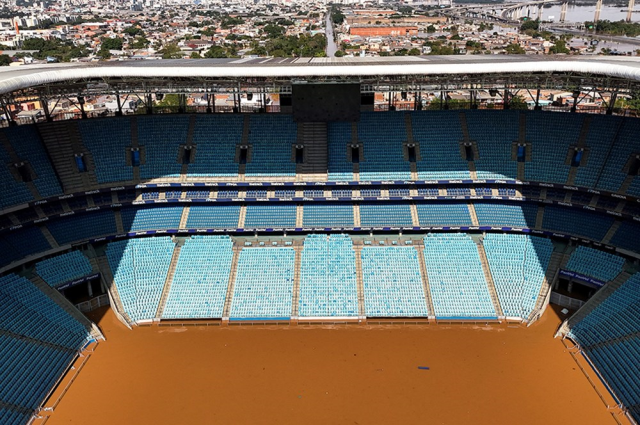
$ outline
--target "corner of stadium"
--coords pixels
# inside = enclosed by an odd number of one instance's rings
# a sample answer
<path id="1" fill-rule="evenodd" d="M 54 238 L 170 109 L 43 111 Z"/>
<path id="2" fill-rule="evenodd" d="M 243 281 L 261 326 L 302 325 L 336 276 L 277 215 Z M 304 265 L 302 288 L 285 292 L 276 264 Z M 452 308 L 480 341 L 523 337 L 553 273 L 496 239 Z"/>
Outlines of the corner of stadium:
<path id="1" fill-rule="evenodd" d="M 239 424 L 306 423 L 639 424 L 640 410 L 640 118 L 615 102 L 640 91 L 640 61 L 632 57 L 492 56 L 172 60 L 36 65 L 0 70 L 0 393 L 0 424 L 227 423 Z M 571 94 L 564 105 L 544 99 L 547 92 Z"/>

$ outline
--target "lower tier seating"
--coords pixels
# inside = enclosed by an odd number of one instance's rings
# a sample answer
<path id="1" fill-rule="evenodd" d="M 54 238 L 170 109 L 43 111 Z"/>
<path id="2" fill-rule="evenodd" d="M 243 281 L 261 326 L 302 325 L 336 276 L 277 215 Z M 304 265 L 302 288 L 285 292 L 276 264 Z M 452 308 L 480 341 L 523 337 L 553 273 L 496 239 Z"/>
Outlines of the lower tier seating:
<path id="1" fill-rule="evenodd" d="M 613 280 L 622 270 L 625 262 L 624 258 L 595 249 L 583 246 L 578 246 L 571 256 L 566 266 L 566 269 L 572 271 L 601 280 L 601 281 L 606 282 Z"/>
<path id="2" fill-rule="evenodd" d="M 36 273 L 47 283 L 51 286 L 55 287 L 67 282 L 92 274 L 92 267 L 87 258 L 79 251 L 72 251 L 67 253 L 43 260 L 38 262 L 35 266 Z"/>

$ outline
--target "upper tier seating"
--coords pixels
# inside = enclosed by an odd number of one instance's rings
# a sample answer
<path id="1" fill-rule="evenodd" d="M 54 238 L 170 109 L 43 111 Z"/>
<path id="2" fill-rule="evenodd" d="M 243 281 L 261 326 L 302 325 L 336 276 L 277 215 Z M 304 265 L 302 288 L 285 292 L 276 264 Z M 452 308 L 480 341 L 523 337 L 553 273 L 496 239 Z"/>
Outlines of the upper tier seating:
<path id="1" fill-rule="evenodd" d="M 228 236 L 210 235 L 212 236 L 194 236 L 186 240 L 180 252 L 173 280 L 162 316 L 165 319 L 190 318 L 221 318 L 222 316 L 233 256 L 233 243 Z"/>
<path id="2" fill-rule="evenodd" d="M 33 200 L 33 197 L 27 186 L 24 182 L 16 180 L 16 179 L 9 169 L 13 166 L 9 155 L 4 148 L 0 146 L 0 208 L 6 208 L 14 205 L 26 203 Z"/>
<path id="3" fill-rule="evenodd" d="M 353 250 L 351 238 L 347 235 L 339 235 L 313 234 L 306 237 L 301 259 L 299 309 L 299 317 L 345 317 L 358 315 L 358 306 L 355 261 L 355 254 Z"/>
<path id="4" fill-rule="evenodd" d="M 354 180 L 353 175 L 353 163 L 347 160 L 347 147 L 351 140 L 351 123 L 343 122 L 333 122 L 328 124 L 328 181 L 350 181 Z"/>
<path id="5" fill-rule="evenodd" d="M 477 218 L 480 226 L 506 226 L 528 228 L 535 228 L 536 216 L 538 208 L 537 204 L 524 204 L 526 203 L 517 204 L 486 203 L 479 202 L 474 204 Z"/>
<path id="6" fill-rule="evenodd" d="M 467 203 L 439 203 L 420 203 L 416 204 L 419 222 L 421 226 L 473 226 Z"/>
<path id="7" fill-rule="evenodd" d="M 54 220 L 47 223 L 47 227 L 56 240 L 61 246 L 71 242 L 85 240 L 96 237 L 114 234 L 117 232 L 114 213 L 110 210 L 104 210 L 74 215 Z"/>
<path id="8" fill-rule="evenodd" d="M 496 318 L 497 315 L 493 306 L 487 284 L 484 275 L 477 246 L 467 234 L 429 234 L 424 239 L 424 255 L 436 318 Z"/>
<path id="9" fill-rule="evenodd" d="M 125 232 L 132 231 L 163 229 L 178 229 L 183 210 L 183 206 L 169 206 L 166 207 L 134 208 L 136 207 L 126 208 L 122 208 L 121 213 L 122 221 Z"/>
<path id="10" fill-rule="evenodd" d="M 297 142 L 297 125 L 289 115 L 253 115 L 250 120 L 250 130 L 248 142 L 252 147 L 251 160 L 246 165 L 245 175 L 251 177 L 263 177 L 278 176 L 295 177 L 296 165 L 292 160 L 292 146 Z"/>
<path id="11" fill-rule="evenodd" d="M 623 169 L 631 154 L 640 152 L 640 140 L 637 135 L 640 134 L 640 120 L 625 118 L 623 120 L 613 144 L 613 147 L 609 153 L 604 166 L 600 173 L 600 177 L 597 183 L 597 188 L 615 192 L 619 189 L 621 185 L 627 176 Z M 635 196 L 640 196 L 640 191 L 635 194 Z M 589 162 L 592 160 L 590 153 Z M 609 122 L 603 120 L 603 124 Z M 635 181 L 639 181 L 636 176 Z"/>
<path id="12" fill-rule="evenodd" d="M 56 287 L 64 283 L 92 274 L 92 268 L 88 259 L 79 251 L 72 251 L 67 253 L 43 260 L 36 263 L 35 268 L 37 274 L 47 283 L 52 287 Z"/>
<path id="13" fill-rule="evenodd" d="M 610 151 L 615 138 L 616 133 L 623 119 L 619 117 L 592 115 L 590 119 L 589 127 L 585 143 L 589 151 L 586 164 L 580 166 L 577 170 L 575 184 L 579 186 L 588 187 L 595 187 L 599 177 L 602 181 L 607 178 L 604 173 L 600 174 Z M 619 173 L 621 170 L 615 170 Z"/>
<path id="14" fill-rule="evenodd" d="M 353 218 L 353 207 L 350 203 L 344 204 L 329 204 L 319 203 L 317 204 L 305 204 L 303 211 L 303 227 L 353 227 L 354 223 Z"/>
<path id="15" fill-rule="evenodd" d="M 532 161 L 526 163 L 525 170 L 526 180 L 550 182 L 566 183 L 568 177 L 570 166 L 564 163 L 571 145 L 576 145 L 580 134 L 585 114 L 573 114 L 568 119 L 567 114 L 548 112 L 527 112 L 526 142 L 532 142 Z"/>
<path id="16" fill-rule="evenodd" d="M 240 205 L 209 205 L 199 206 L 195 205 L 190 207 L 189 213 L 186 224 L 187 228 L 223 228 L 236 229 L 238 225 L 240 209 Z"/>
<path id="17" fill-rule="evenodd" d="M 358 140 L 363 143 L 364 159 L 360 163 L 360 180 L 405 180 L 411 178 L 409 162 L 404 158 L 403 149 L 403 142 L 407 141 L 405 116 L 403 112 L 385 114 L 384 119 L 380 119 L 380 114 L 371 112 L 361 113 L 358 125 Z"/>
<path id="18" fill-rule="evenodd" d="M 586 210 L 581 210 L 572 208 L 553 206 L 546 206 L 544 211 L 543 228 L 547 230 L 565 233 L 585 237 L 597 241 L 601 241 L 604 237 L 612 225 L 614 221 L 612 217 L 599 214 Z"/>
<path id="19" fill-rule="evenodd" d="M 139 145 L 144 147 L 145 162 L 140 165 L 140 178 L 149 179 L 167 177 L 179 177 L 181 169 L 181 164 L 178 160 L 180 151 L 179 146 L 186 143 L 189 121 L 189 115 L 167 115 L 163 116 L 137 116 Z"/>
<path id="20" fill-rule="evenodd" d="M 230 316 L 233 319 L 267 319 L 290 318 L 292 310 L 292 297 L 294 278 L 294 263 L 295 253 L 292 248 L 244 248 L 241 252 L 239 258 Z"/>
<path id="21" fill-rule="evenodd" d="M 109 243 L 106 254 L 124 310 L 134 322 L 151 319 L 155 317 L 159 302 L 174 250 L 174 244 L 169 237 L 155 237 L 151 238 L 131 239 Z"/>
<path id="22" fill-rule="evenodd" d="M 518 141 L 519 131 L 519 111 L 505 111 L 475 110 L 477 111 L 465 111 L 470 140 L 477 142 L 479 157 L 474 160 L 478 179 L 494 179 L 517 178 L 517 163 L 511 159 L 512 143 Z"/>
<path id="23" fill-rule="evenodd" d="M 553 245 L 550 240 L 526 235 L 502 234 L 489 233 L 484 237 L 483 244 L 501 307 L 506 317 L 518 317 L 526 320 L 534 308 L 539 295 L 553 249 Z"/>
<path id="24" fill-rule="evenodd" d="M 295 204 L 275 204 L 271 205 L 265 204 L 250 204 L 246 208 L 245 228 L 258 228 L 295 227 L 296 223 L 296 210 L 297 208 Z"/>
<path id="25" fill-rule="evenodd" d="M 595 249 L 582 246 L 578 246 L 571 256 L 566 266 L 566 269 L 607 282 L 613 280 L 623 269 L 625 262 L 624 258 Z"/>
<path id="26" fill-rule="evenodd" d="M 236 147 L 242 140 L 243 123 L 244 117 L 239 115 L 216 115 L 203 117 L 197 116 L 196 118 L 193 136 L 193 143 L 196 147 L 195 161 L 189 164 L 188 173 L 190 177 L 225 177 L 234 178 L 238 173 L 238 163 L 235 159 Z"/>
<path id="27" fill-rule="evenodd" d="M 133 180 L 133 168 L 130 161 L 127 166 L 127 155 L 131 155 L 129 148 L 132 146 L 131 131 L 131 118 L 123 117 L 118 120 L 118 125 L 114 125 L 113 119 L 103 119 L 79 120 L 78 125 L 84 146 L 91 151 L 95 167 L 95 175 L 99 183 L 110 183 L 128 181 Z"/>
<path id="28" fill-rule="evenodd" d="M 420 160 L 416 162 L 418 179 L 434 180 L 439 179 L 471 179 L 468 164 L 461 156 L 459 144 L 463 139 L 461 124 L 458 114 L 445 111 L 429 111 L 427 112 L 411 112 L 412 126 L 414 142 L 420 142 Z"/>
<path id="29" fill-rule="evenodd" d="M 640 251 L 640 224 L 635 222 L 627 221 L 623 221 L 615 233 L 610 242 L 611 244 L 621 248 L 636 252 Z"/>
<path id="30" fill-rule="evenodd" d="M 2 255 L 3 264 L 7 264 L 21 259 L 37 253 L 46 251 L 52 248 L 44 236 L 40 228 L 35 226 L 32 226 L 5 233 L 0 237 L 0 252 Z"/>
<path id="31" fill-rule="evenodd" d="M 68 349 L 75 350 L 82 348 L 89 338 L 88 333 L 82 325 L 72 317 L 50 298 L 40 291 L 29 281 L 25 278 L 14 274 L 10 274 L 0 277 L 0 330 L 5 330 L 13 333 Z"/>
<path id="32" fill-rule="evenodd" d="M 365 246 L 362 250 L 362 269 L 366 317 L 427 317 L 428 313 L 419 265 L 417 250 L 413 247 L 398 247 L 394 246 L 378 247 L 369 247 Z"/>
<path id="33" fill-rule="evenodd" d="M 361 203 L 360 208 L 361 226 L 365 227 L 402 226 L 412 226 L 410 206 L 408 203 L 395 203 L 387 202 L 383 204 L 367 203 Z"/>

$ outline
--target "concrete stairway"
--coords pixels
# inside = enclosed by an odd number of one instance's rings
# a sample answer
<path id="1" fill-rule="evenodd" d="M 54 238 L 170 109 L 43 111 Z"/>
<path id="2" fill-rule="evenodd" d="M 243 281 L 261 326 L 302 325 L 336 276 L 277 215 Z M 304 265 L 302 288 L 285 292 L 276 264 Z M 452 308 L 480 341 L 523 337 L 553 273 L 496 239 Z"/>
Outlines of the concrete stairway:
<path id="1" fill-rule="evenodd" d="M 607 244 L 609 244 L 611 240 L 612 239 L 619 228 L 621 226 L 622 222 L 621 220 L 615 220 L 614 222 L 603 238 L 602 243 Z"/>
<path id="2" fill-rule="evenodd" d="M 228 284 L 225 300 L 223 311 L 222 320 L 228 320 L 230 316 L 235 284 L 237 272 L 239 256 L 241 252 L 242 248 L 241 246 L 233 246 L 233 254 Z"/>
<path id="3" fill-rule="evenodd" d="M 303 246 L 299 244 L 293 246 L 295 251 L 294 270 L 294 280 L 292 296 L 292 306 L 291 317 L 296 319 L 299 315 L 299 307 L 300 289 L 301 267 L 301 262 Z"/>
<path id="4" fill-rule="evenodd" d="M 435 311 L 430 291 L 429 280 L 424 257 L 424 245 L 416 245 L 415 247 L 418 252 L 418 258 L 422 280 L 424 293 L 428 311 L 428 315 L 430 319 L 435 319 Z"/>
<path id="5" fill-rule="evenodd" d="M 582 148 L 586 147 L 586 139 L 588 134 L 591 118 L 587 115 L 584 120 L 576 145 L 578 147 L 582 147 Z M 566 184 L 572 186 L 575 184 L 575 180 L 579 167 L 574 167 L 572 166 L 569 171 L 569 173 Z"/>
<path id="6" fill-rule="evenodd" d="M 97 256 L 96 258 L 104 284 L 106 287 L 110 300 L 110 304 L 116 315 L 119 320 L 128 327 L 131 328 L 132 320 L 125 311 L 116 286 L 114 280 L 112 272 L 106 256 Z"/>
<path id="7" fill-rule="evenodd" d="M 298 124 L 298 143 L 304 144 L 304 162 L 300 164 L 296 164 L 296 170 L 297 180 L 302 181 L 326 181 L 328 169 L 328 155 L 327 124 L 322 122 L 307 122 Z"/>
<path id="8" fill-rule="evenodd" d="M 504 317 L 504 314 L 500 304 L 499 300 L 493 279 L 490 270 L 484 247 L 481 242 L 476 242 L 476 244 L 481 262 L 482 267 L 489 292 L 495 310 L 498 317 L 500 318 Z"/>
<path id="9" fill-rule="evenodd" d="M 156 312 L 155 319 L 161 319 L 168 298 L 175 273 L 182 245 L 182 240 L 175 245 L 170 264 L 164 284 L 158 307 Z"/>
<path id="10" fill-rule="evenodd" d="M 185 229 L 187 225 L 188 218 L 190 210 L 190 205 L 184 205 L 181 217 L 179 224 L 179 228 L 181 229 Z"/>
<path id="11" fill-rule="evenodd" d="M 471 220 L 473 226 L 479 226 L 479 224 L 476 213 L 475 206 L 472 201 L 468 203 L 468 208 Z"/>
<path id="12" fill-rule="evenodd" d="M 567 261 L 569 256 L 557 251 L 554 251 L 551 256 L 548 265 L 541 287 L 540 293 L 538 295 L 535 306 L 527 319 L 529 325 L 533 323 L 541 317 L 544 312 L 549 295 L 551 291 L 559 270 L 566 256 Z"/>
<path id="13" fill-rule="evenodd" d="M 68 300 L 57 290 L 48 285 L 43 279 L 34 273 L 29 280 L 42 292 L 55 302 L 66 312 L 76 320 L 81 323 L 86 330 L 91 334 L 92 338 L 97 340 L 101 339 L 105 339 L 98 327 L 85 316 Z"/>
<path id="14" fill-rule="evenodd" d="M 355 254 L 356 281 L 357 285 L 358 309 L 360 318 L 364 318 L 366 315 L 364 289 L 363 279 L 362 260 L 361 252 L 363 247 L 363 245 L 354 243 L 353 247 Z"/>

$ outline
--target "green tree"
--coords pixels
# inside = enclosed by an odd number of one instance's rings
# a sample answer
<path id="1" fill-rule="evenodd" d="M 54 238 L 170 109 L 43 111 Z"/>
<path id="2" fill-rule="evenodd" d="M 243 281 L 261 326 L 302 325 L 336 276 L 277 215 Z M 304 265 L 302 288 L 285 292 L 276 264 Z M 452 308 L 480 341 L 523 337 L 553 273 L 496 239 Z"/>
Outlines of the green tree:
<path id="1" fill-rule="evenodd" d="M 339 50 L 335 52 L 335 57 L 341 57 L 345 56 L 346 53 L 344 51 L 340 50 Z"/>
<path id="2" fill-rule="evenodd" d="M 427 28 L 427 33 L 435 33 L 436 31 L 436 30 L 435 26 L 434 26 L 430 24 Z"/>
<path id="3" fill-rule="evenodd" d="M 198 52 L 194 51 L 193 51 L 190 56 L 191 59 L 201 59 L 202 57 Z"/>
<path id="4" fill-rule="evenodd" d="M 207 58 L 227 58 L 227 50 L 220 46 L 213 46 L 205 53 L 204 57 Z"/>
<path id="5" fill-rule="evenodd" d="M 7 66 L 11 64 L 11 59 L 8 55 L 4 54 L 1 54 L 0 57 L 0 66 Z"/>
<path id="6" fill-rule="evenodd" d="M 417 48 L 413 48 L 409 50 L 407 54 L 410 56 L 417 56 L 421 54 L 420 50 Z"/>
<path id="7" fill-rule="evenodd" d="M 527 19 L 521 24 L 520 29 L 521 32 L 526 32 L 524 31 L 530 30 L 537 31 L 539 28 L 540 21 L 538 20 L 533 20 Z"/>
<path id="8" fill-rule="evenodd" d="M 523 97 L 519 95 L 515 95 L 509 99 L 509 108 L 512 109 L 524 109 L 524 110 L 528 109 L 528 106 Z"/>
<path id="9" fill-rule="evenodd" d="M 133 26 L 126 28 L 123 32 L 128 35 L 133 37 L 138 36 L 145 36 L 144 32 L 140 27 L 136 26 Z"/>
<path id="10" fill-rule="evenodd" d="M 177 44 L 173 43 L 168 43 L 164 47 L 158 51 L 162 56 L 163 59 L 178 59 L 183 57 L 184 55 Z"/>
<path id="11" fill-rule="evenodd" d="M 285 34 L 286 29 L 283 27 L 278 25 L 272 24 L 268 24 L 263 28 L 263 32 L 270 38 L 276 38 L 281 36 Z"/>
<path id="12" fill-rule="evenodd" d="M 505 50 L 507 54 L 525 54 L 525 51 L 523 47 L 516 43 L 513 43 L 506 46 Z"/>
<path id="13" fill-rule="evenodd" d="M 566 54 L 570 53 L 570 49 L 566 47 L 566 43 L 565 43 L 564 39 L 560 39 L 555 42 L 555 44 L 549 50 L 550 55 L 551 54 Z"/>

